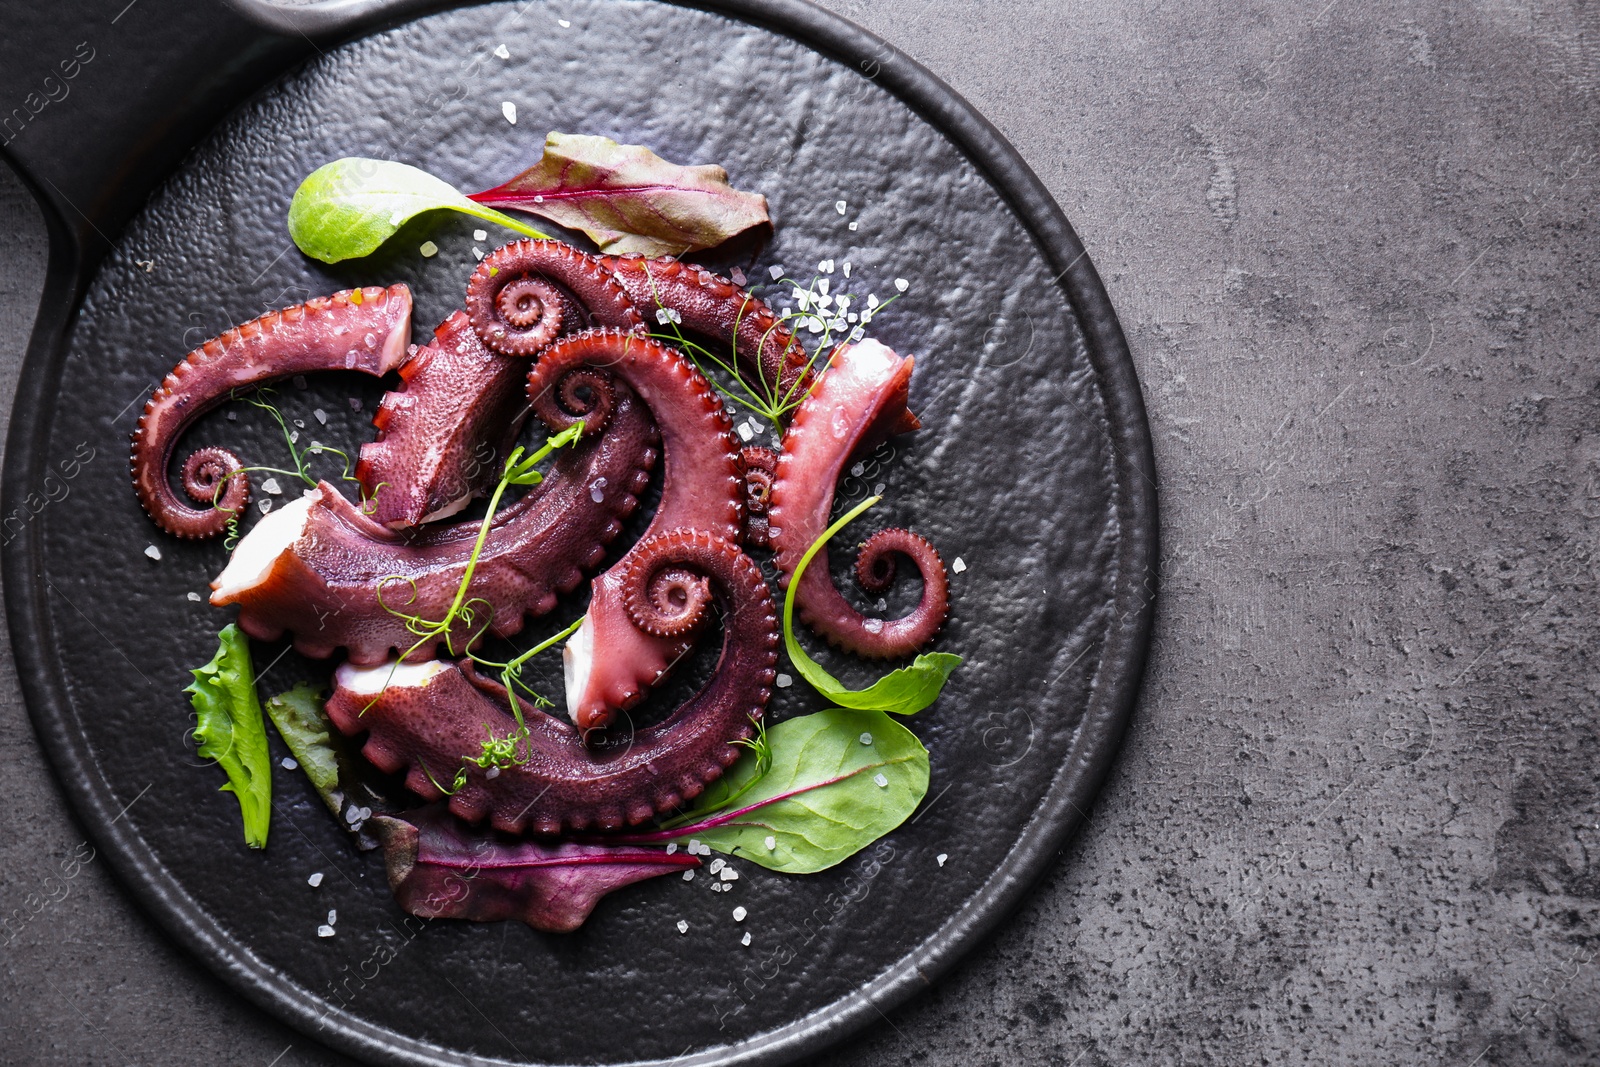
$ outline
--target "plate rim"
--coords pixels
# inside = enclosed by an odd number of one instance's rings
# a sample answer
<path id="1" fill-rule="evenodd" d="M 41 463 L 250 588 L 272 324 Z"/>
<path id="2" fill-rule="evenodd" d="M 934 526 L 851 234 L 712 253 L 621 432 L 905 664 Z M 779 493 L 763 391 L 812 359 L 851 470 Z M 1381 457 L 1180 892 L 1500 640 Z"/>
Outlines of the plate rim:
<path id="1" fill-rule="evenodd" d="M 1051 866 L 1056 855 L 1081 827 L 1114 762 L 1140 689 L 1155 607 L 1159 530 L 1152 442 L 1131 352 L 1103 284 L 1063 211 L 1014 147 L 972 105 L 910 57 L 847 19 L 802 0 L 653 0 L 664 4 L 699 9 L 778 34 L 854 69 L 889 91 L 960 150 L 1002 198 L 1038 246 L 1082 325 L 1088 358 L 1100 383 L 1110 455 L 1113 506 L 1119 525 L 1114 596 L 1096 683 L 1069 755 L 1003 864 L 933 934 L 851 993 L 780 1027 L 672 1060 L 628 1061 L 628 1067 L 788 1064 L 841 1042 L 932 985 L 1007 920 Z M 196 906 L 181 883 L 116 820 L 137 797 L 120 802 L 96 768 L 78 717 L 53 665 L 38 523 L 0 546 L 8 624 L 24 702 L 69 806 L 88 836 L 105 854 L 117 881 L 159 928 L 254 1005 L 313 1039 L 365 1061 L 398 1065 L 503 1064 L 510 1061 L 451 1050 L 342 1013 L 327 1025 L 323 998 L 268 965 Z M 81 254 L 39 190 L 28 183 L 44 209 L 50 249 L 45 288 L 19 378 L 6 449 L 0 513 L 10 515 L 40 477 L 56 387 L 64 368 L 66 331 L 82 299 Z M 380 9 L 368 0 L 346 1 L 315 12 L 315 29 L 327 31 L 331 8 L 348 10 L 361 25 L 346 25 L 342 44 L 433 11 L 470 5 L 402 2 Z M 263 0 L 229 0 L 269 28 L 288 26 L 286 9 L 260 10 Z"/>

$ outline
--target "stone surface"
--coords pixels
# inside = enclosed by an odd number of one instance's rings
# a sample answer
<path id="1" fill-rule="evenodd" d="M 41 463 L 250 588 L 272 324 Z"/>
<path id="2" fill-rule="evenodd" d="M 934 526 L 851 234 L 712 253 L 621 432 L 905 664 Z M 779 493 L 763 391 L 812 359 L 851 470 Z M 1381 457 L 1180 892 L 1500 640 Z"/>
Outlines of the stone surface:
<path id="1" fill-rule="evenodd" d="M 830 3 L 950 81 L 1020 149 L 1077 225 L 1123 316 L 1150 406 L 1163 499 L 1164 568 L 1154 652 L 1134 730 L 1089 825 L 1007 929 L 931 992 L 826 1059 L 830 1064 L 1600 1063 L 1600 817 L 1591 545 L 1600 503 L 1595 238 L 1600 9 L 1580 4 L 1382 5 L 1363 0 L 1293 9 L 1262 5 L 992 5 L 834 0 Z M 11 795 L 0 821 L 0 913 L 18 933 L 0 956 L 0 1062 L 26 1064 L 225 1062 L 290 1065 L 344 1062 L 238 1000 L 166 944 L 85 853 L 22 710 L 9 657 L 0 656 L 0 771 Z M 9 174 L 0 187 L 0 386 L 12 389 L 44 259 L 43 224 Z"/>

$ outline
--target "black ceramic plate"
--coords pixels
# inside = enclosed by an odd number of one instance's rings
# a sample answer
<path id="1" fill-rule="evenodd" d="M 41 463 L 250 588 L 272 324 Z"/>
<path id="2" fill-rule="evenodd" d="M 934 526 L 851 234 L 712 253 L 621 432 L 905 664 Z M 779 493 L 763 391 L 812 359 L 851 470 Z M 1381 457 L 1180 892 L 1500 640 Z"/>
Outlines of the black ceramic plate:
<path id="1" fill-rule="evenodd" d="M 51 283 L 13 416 L 5 473 L 5 575 L 12 636 L 34 720 L 76 811 L 127 887 L 163 928 L 249 998 L 326 1043 L 379 1062 L 714 1063 L 791 1061 L 872 1022 L 936 978 L 1001 920 L 1082 819 L 1117 747 L 1141 671 L 1153 590 L 1155 507 L 1148 439 L 1134 373 L 1111 308 L 1077 239 L 1034 177 L 986 124 L 930 75 L 851 25 L 799 3 L 576 0 L 449 9 L 334 44 L 375 13 L 339 5 L 296 15 L 142 1 L 111 20 L 108 12 L 29 15 L 14 30 L 5 91 L 18 100 L 87 38 L 95 54 L 7 148 L 52 211 Z M 858 294 L 909 291 L 872 325 L 880 340 L 919 357 L 912 401 L 927 427 L 845 487 L 857 495 L 883 482 L 887 501 L 861 528 L 904 522 L 967 567 L 953 576 L 954 615 L 938 647 L 967 657 L 940 703 L 910 722 L 932 753 L 932 788 L 918 815 L 875 848 L 822 875 L 790 877 L 748 866 L 730 894 L 674 879 L 643 883 L 606 899 L 579 933 L 549 937 L 516 924 L 435 923 L 416 933 L 390 899 L 376 854 L 355 852 L 297 774 L 280 773 L 270 848 L 244 849 L 235 805 L 188 745 L 187 669 L 207 660 L 226 615 L 194 600 L 225 560 L 219 544 L 189 545 L 161 536 L 138 509 L 126 475 L 126 440 L 149 388 L 193 344 L 263 310 L 357 283 L 409 282 L 423 331 L 461 302 L 476 222 L 430 216 L 370 260 L 327 269 L 291 249 L 282 224 L 291 193 L 307 171 L 341 155 L 413 161 L 463 188 L 493 185 L 534 160 L 547 129 L 605 134 L 684 162 L 716 162 L 770 199 L 778 235 L 748 268 L 758 280 L 776 263 L 801 276 L 830 258 Z M 367 434 L 376 387 L 332 376 L 280 394 L 307 434 L 353 450 Z M 282 458 L 265 422 L 247 408 L 235 423 L 214 415 L 193 439 L 234 442 L 253 463 Z M 325 670 L 289 654 L 266 669 L 267 689 Z M 797 684 L 773 704 L 778 718 L 818 706 Z M 338 908 L 337 937 L 315 936 L 328 908 Z M 829 660 L 856 681 L 861 667 Z M 257 648 L 263 668 L 281 649 Z"/>

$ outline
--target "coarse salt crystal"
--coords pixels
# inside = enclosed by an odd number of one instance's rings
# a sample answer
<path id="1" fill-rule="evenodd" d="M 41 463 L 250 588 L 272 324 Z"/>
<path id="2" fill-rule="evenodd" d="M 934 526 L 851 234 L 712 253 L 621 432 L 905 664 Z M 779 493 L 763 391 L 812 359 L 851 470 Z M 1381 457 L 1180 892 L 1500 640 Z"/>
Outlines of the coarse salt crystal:
<path id="1" fill-rule="evenodd" d="M 536 194 L 534 198 L 534 203 L 544 203 L 544 196 L 541 194 Z"/>
<path id="2" fill-rule="evenodd" d="M 792 677 L 786 674 L 779 673 L 776 678 L 776 685 L 780 688 L 787 688 L 791 686 L 793 682 Z"/>
<path id="3" fill-rule="evenodd" d="M 487 231 L 483 229 L 477 229 L 473 231 L 473 240 L 482 242 L 487 240 Z"/>
<path id="4" fill-rule="evenodd" d="M 858 325 L 851 330 L 849 336 L 849 340 L 853 342 L 860 341 L 865 335 L 865 331 L 862 326 Z"/>
<path id="5" fill-rule="evenodd" d="M 858 224 L 855 220 L 848 223 L 848 230 L 852 231 L 856 231 L 858 228 Z"/>
<path id="6" fill-rule="evenodd" d="M 884 624 L 882 619 L 870 618 L 863 623 L 864 628 L 869 632 L 876 634 L 882 632 Z"/>
<path id="7" fill-rule="evenodd" d="M 697 855 L 700 847 L 700 843 L 698 839 L 691 839 L 688 844 L 688 850 L 691 855 Z"/>
<path id="8" fill-rule="evenodd" d="M 909 286 L 909 282 L 903 278 L 896 278 L 894 284 L 896 288 L 899 292 L 906 292 Z"/>
<path id="9" fill-rule="evenodd" d="M 742 440 L 747 442 L 751 440 L 753 436 L 752 430 L 748 424 L 739 424 L 736 428 L 738 433 Z"/>
<path id="10" fill-rule="evenodd" d="M 690 924 L 685 920 L 679 920 L 676 925 L 680 934 L 686 934 Z"/>
<path id="11" fill-rule="evenodd" d="M 967 571 L 967 566 L 961 557 L 957 557 L 952 564 L 952 572 L 959 574 Z"/>
<path id="12" fill-rule="evenodd" d="M 262 487 L 263 491 L 270 494 L 276 495 L 282 492 L 280 485 L 275 478 L 269 478 L 263 482 Z"/>
<path id="13" fill-rule="evenodd" d="M 841 215 L 845 215 L 847 208 L 847 202 L 844 200 L 838 200 L 835 204 L 836 212 Z"/>
<path id="14" fill-rule="evenodd" d="M 811 317 L 807 326 L 808 330 L 813 334 L 822 332 L 823 327 L 823 323 L 821 319 L 816 317 Z"/>
<path id="15" fill-rule="evenodd" d="M 718 858 L 711 863 L 709 869 L 711 873 L 716 873 L 723 869 L 726 865 L 726 861 L 722 858 Z"/>
<path id="16" fill-rule="evenodd" d="M 508 101 L 504 101 L 501 106 L 502 114 L 509 123 L 515 125 L 517 121 L 517 109 L 515 103 Z"/>
<path id="17" fill-rule="evenodd" d="M 307 881 L 309 886 L 315 888 L 320 886 L 324 878 L 323 872 L 315 872 L 309 876 Z"/>
<path id="18" fill-rule="evenodd" d="M 948 858 L 948 854 L 941 853 L 936 858 L 937 862 L 940 867 L 944 865 Z"/>
<path id="19" fill-rule="evenodd" d="M 317 929 L 317 935 L 324 938 L 335 936 L 335 931 L 333 927 L 328 925 L 320 925 Z"/>
<path id="20" fill-rule="evenodd" d="M 500 766 L 491 766 L 486 770 L 485 777 L 491 780 L 497 778 L 501 772 Z"/>
<path id="21" fill-rule="evenodd" d="M 742 905 L 734 909 L 732 913 L 733 917 L 736 922 L 742 922 L 747 916 L 747 911 Z"/>
<path id="22" fill-rule="evenodd" d="M 764 843 L 765 846 L 768 851 L 774 851 L 776 847 L 776 838 L 770 835 L 765 838 Z"/>
<path id="23" fill-rule="evenodd" d="M 775 265 L 769 268 L 769 275 L 775 280 L 782 278 L 785 269 L 780 265 Z"/>
<path id="24" fill-rule="evenodd" d="M 683 881 L 693 881 L 695 875 L 695 871 L 691 869 L 689 870 L 685 870 L 683 874 Z"/>
<path id="25" fill-rule="evenodd" d="M 834 260 L 830 258 L 820 261 L 818 265 L 818 271 L 822 273 L 832 273 L 834 269 Z"/>
<path id="26" fill-rule="evenodd" d="M 356 806 L 352 806 L 345 812 L 344 817 L 347 823 L 353 824 L 361 820 L 361 809 Z"/>
<path id="27" fill-rule="evenodd" d="M 818 279 L 817 286 L 818 292 L 825 297 L 829 294 L 831 287 L 831 280 L 827 278 Z M 831 273 L 832 265 L 832 260 L 826 261 L 829 265 L 829 270 Z M 826 303 L 821 306 L 827 307 Z"/>
<path id="28" fill-rule="evenodd" d="M 851 274 L 852 265 L 850 261 L 844 261 L 841 268 L 844 277 L 849 278 Z"/>
<path id="29" fill-rule="evenodd" d="M 273 501 L 269 499 L 263 499 L 259 501 L 259 509 L 264 514 L 270 512 L 273 506 Z"/>
<path id="30" fill-rule="evenodd" d="M 484 253 L 482 249 L 476 246 L 472 247 L 472 253 L 476 261 L 480 261 L 483 259 Z"/>
<path id="31" fill-rule="evenodd" d="M 313 414 L 319 423 L 319 424 L 326 425 L 328 416 L 323 409 L 318 408 L 314 410 Z"/>
<path id="32" fill-rule="evenodd" d="M 879 482 L 873 488 L 874 495 L 882 496 L 886 488 L 886 483 Z"/>
<path id="33" fill-rule="evenodd" d="M 158 561 L 162 558 L 162 554 L 159 548 L 152 544 L 145 549 L 144 554 L 153 561 Z"/>
<path id="34" fill-rule="evenodd" d="M 327 914 L 327 922 L 330 926 L 336 924 L 337 920 L 337 909 L 330 909 Z"/>
<path id="35" fill-rule="evenodd" d="M 676 853 L 678 846 L 676 842 L 668 844 L 666 848 L 666 854 L 671 855 Z"/>
<path id="36" fill-rule="evenodd" d="M 730 278 L 736 285 L 743 286 L 747 284 L 747 277 L 740 268 L 736 267 L 730 271 Z"/>
<path id="37" fill-rule="evenodd" d="M 873 741 L 873 738 L 870 732 L 864 732 L 860 735 L 859 740 L 860 744 L 867 746 L 871 745 Z"/>
<path id="38" fill-rule="evenodd" d="M 889 783 L 885 775 L 880 772 L 874 776 L 874 782 L 881 788 L 886 788 Z"/>
<path id="39" fill-rule="evenodd" d="M 493 54 L 498 57 L 504 60 L 510 58 L 510 54 L 506 45 L 502 43 L 496 47 Z"/>
<path id="40" fill-rule="evenodd" d="M 752 935 L 747 931 L 741 939 L 741 944 L 747 947 L 751 945 L 752 941 Z"/>
<path id="41" fill-rule="evenodd" d="M 191 591 L 187 594 L 187 598 L 191 601 L 196 602 L 202 602 L 203 598 L 199 593 Z"/>
<path id="42" fill-rule="evenodd" d="M 730 882 L 738 880 L 739 876 L 737 871 L 731 867 L 724 867 L 720 872 L 719 876 L 723 882 Z"/>
<path id="43" fill-rule="evenodd" d="M 428 258 L 436 255 L 439 250 L 437 244 L 430 240 L 423 243 L 419 246 L 419 252 L 423 257 Z"/>
<path id="44" fill-rule="evenodd" d="M 562 19 L 558 19 L 558 24 L 563 28 L 570 28 L 571 24 L 570 20 Z"/>
<path id="45" fill-rule="evenodd" d="M 280 762 L 280 766 L 285 770 L 292 771 L 298 768 L 298 764 L 296 760 L 290 757 L 285 757 Z"/>

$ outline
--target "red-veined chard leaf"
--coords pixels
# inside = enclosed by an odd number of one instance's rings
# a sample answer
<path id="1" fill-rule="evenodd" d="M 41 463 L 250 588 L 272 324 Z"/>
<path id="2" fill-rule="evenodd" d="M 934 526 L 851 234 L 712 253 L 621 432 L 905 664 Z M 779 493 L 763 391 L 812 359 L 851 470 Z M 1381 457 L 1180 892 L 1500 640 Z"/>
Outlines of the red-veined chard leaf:
<path id="1" fill-rule="evenodd" d="M 786 873 L 811 873 L 832 867 L 901 825 L 926 795 L 929 778 L 929 753 L 912 732 L 882 712 L 833 708 L 781 722 L 766 731 L 771 764 L 763 775 L 759 753 L 753 751 L 740 758 L 725 776 L 727 795 L 736 795 L 738 808 L 671 829 L 616 838 L 632 842 L 697 840 L 713 849 Z"/>
<path id="2" fill-rule="evenodd" d="M 879 710 L 901 715 L 913 714 L 932 704 L 939 696 L 948 677 L 962 661 L 962 657 L 948 653 L 927 653 L 918 655 L 911 665 L 891 672 L 866 689 L 851 691 L 807 654 L 799 644 L 793 628 L 794 600 L 803 573 L 813 558 L 837 532 L 882 498 L 875 496 L 857 506 L 828 528 L 803 554 L 788 584 L 782 620 L 787 653 L 798 671 L 822 696 L 841 706 L 866 710 Z"/>
<path id="3" fill-rule="evenodd" d="M 529 212 L 587 234 L 605 253 L 647 255 L 680 254 L 715 246 L 754 227 L 770 224 L 765 196 L 734 190 L 723 167 L 712 165 L 686 166 L 670 163 L 643 146 L 621 144 L 606 137 L 549 133 L 541 161 L 504 184 L 469 197 L 478 203 Z"/>
<path id="4" fill-rule="evenodd" d="M 261 706 L 257 695 L 248 639 L 234 624 L 220 630 L 218 650 L 210 662 L 191 672 L 195 680 L 187 687 L 198 721 L 192 733 L 200 756 L 215 760 L 229 779 L 220 789 L 234 793 L 241 809 L 246 844 L 255 849 L 266 846 L 271 813 L 271 764 Z"/>
<path id="5" fill-rule="evenodd" d="M 603 896 L 626 885 L 700 865 L 696 858 L 653 848 L 572 843 L 547 844 L 468 828 L 438 806 L 406 813 L 404 817 L 376 816 L 372 821 L 384 848 L 388 880 L 398 902 L 408 913 L 425 918 L 452 918 L 482 921 L 516 919 L 543 931 L 566 932 L 579 928 Z"/>

